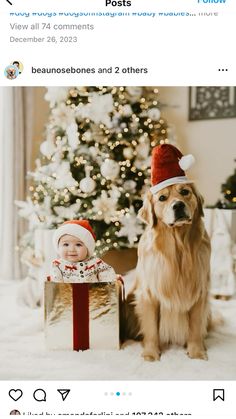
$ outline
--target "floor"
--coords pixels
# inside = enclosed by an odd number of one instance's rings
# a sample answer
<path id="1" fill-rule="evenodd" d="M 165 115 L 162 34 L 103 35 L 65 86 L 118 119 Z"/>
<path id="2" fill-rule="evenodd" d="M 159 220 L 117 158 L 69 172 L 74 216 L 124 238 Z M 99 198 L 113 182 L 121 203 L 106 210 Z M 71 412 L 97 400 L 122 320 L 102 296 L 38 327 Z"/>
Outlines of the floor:
<path id="1" fill-rule="evenodd" d="M 161 361 L 153 363 L 145 362 L 141 356 L 142 347 L 140 343 L 128 341 L 120 351 L 86 351 L 82 352 L 64 351 L 47 351 L 45 347 L 43 325 L 43 308 L 32 309 L 22 306 L 18 302 L 19 283 L 12 281 L 1 281 L 0 286 L 0 357 L 1 361 L 0 380 L 223 380 L 233 380 L 236 376 L 236 364 L 235 360 L 236 348 L 236 298 L 229 301 L 216 301 L 212 303 L 213 309 L 219 311 L 224 318 L 224 325 L 210 334 L 206 341 L 207 342 L 209 361 L 191 360 L 187 357 L 183 348 L 171 347 L 162 354 Z"/>

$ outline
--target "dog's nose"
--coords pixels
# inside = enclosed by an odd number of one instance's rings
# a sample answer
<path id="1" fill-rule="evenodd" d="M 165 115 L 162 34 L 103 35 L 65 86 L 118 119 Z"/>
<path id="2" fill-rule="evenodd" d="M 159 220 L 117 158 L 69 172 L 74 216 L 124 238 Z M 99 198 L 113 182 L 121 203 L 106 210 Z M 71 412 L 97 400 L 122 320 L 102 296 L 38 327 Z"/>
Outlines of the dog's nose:
<path id="1" fill-rule="evenodd" d="M 184 209 L 185 207 L 185 206 L 184 202 L 180 201 L 178 201 L 174 203 L 173 208 L 175 211 L 179 210 L 179 211 Z"/>

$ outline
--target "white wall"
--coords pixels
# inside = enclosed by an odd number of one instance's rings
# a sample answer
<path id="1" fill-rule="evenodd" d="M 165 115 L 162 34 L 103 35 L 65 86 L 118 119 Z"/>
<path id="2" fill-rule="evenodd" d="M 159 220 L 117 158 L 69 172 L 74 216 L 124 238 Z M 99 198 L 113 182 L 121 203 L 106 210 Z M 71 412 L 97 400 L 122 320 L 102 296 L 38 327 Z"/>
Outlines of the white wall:
<path id="1" fill-rule="evenodd" d="M 189 177 L 195 179 L 198 187 L 205 199 L 205 204 L 214 204 L 220 196 L 221 184 L 225 181 L 227 177 L 233 173 L 235 165 L 234 160 L 236 157 L 236 118 L 231 119 L 227 119 L 195 121 L 188 121 L 188 95 L 189 91 L 187 87 L 159 87 L 159 101 L 168 105 L 162 109 L 162 115 L 170 123 L 175 125 L 177 137 L 177 144 L 184 154 L 189 153 L 194 154 L 196 161 L 194 168 L 189 171 Z"/>

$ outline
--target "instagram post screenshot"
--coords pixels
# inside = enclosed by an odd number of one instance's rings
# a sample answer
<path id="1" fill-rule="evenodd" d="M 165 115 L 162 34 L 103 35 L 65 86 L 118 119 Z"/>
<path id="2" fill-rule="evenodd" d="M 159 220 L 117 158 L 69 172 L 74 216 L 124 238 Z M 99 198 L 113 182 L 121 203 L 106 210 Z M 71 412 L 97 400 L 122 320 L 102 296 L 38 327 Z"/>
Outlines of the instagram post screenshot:
<path id="1" fill-rule="evenodd" d="M 235 0 L 50 0 L 38 2 L 27 0 L 2 0 L 0 12 L 1 49 L 0 96 L 0 418 L 7 418 L 11 415 L 67 417 L 82 416 L 138 416 L 212 418 L 235 418 L 236 405 L 236 78 L 234 50 L 236 7 Z"/>

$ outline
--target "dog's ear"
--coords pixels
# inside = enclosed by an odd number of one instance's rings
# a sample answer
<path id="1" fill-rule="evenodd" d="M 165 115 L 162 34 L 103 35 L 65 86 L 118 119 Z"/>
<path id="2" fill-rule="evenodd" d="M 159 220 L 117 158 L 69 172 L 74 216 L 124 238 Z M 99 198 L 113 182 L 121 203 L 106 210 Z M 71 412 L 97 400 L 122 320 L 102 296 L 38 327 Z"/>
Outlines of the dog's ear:
<path id="1" fill-rule="evenodd" d="M 204 217 L 203 206 L 204 202 L 204 198 L 203 197 L 199 192 L 195 186 L 196 185 L 192 185 L 192 189 L 194 194 L 195 194 L 197 201 L 197 209 L 199 217 Z"/>
<path id="2" fill-rule="evenodd" d="M 140 209 L 138 213 L 138 218 L 144 222 L 152 227 L 154 227 L 157 223 L 157 218 L 155 212 L 154 212 L 152 195 L 151 192 L 148 192 L 145 197 L 144 200 L 143 205 Z"/>

